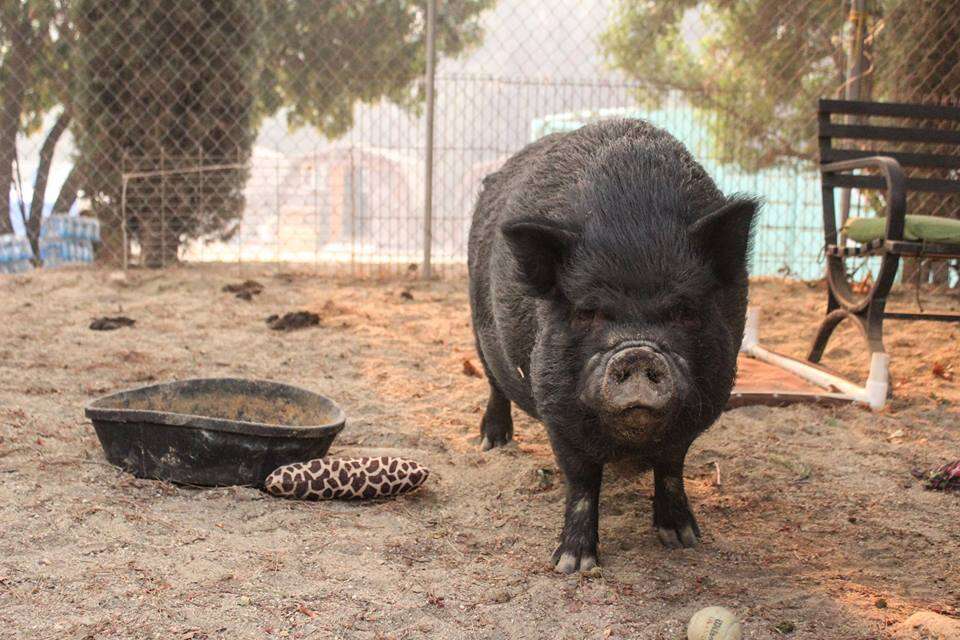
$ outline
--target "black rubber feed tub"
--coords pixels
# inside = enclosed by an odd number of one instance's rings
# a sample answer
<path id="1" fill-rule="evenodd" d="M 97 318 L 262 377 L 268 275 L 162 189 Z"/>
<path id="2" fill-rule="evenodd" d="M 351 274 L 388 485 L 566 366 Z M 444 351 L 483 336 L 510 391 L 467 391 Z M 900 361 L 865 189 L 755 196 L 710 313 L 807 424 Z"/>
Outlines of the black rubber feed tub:
<path id="1" fill-rule="evenodd" d="M 226 378 L 186 380 L 143 387 L 112 394 L 93 401 L 85 409 L 86 416 L 91 420 L 108 460 L 138 477 L 209 486 L 244 485 L 260 487 L 267 476 L 279 466 L 325 456 L 336 436 L 345 426 L 345 413 L 329 398 L 292 386 L 275 382 Z"/>

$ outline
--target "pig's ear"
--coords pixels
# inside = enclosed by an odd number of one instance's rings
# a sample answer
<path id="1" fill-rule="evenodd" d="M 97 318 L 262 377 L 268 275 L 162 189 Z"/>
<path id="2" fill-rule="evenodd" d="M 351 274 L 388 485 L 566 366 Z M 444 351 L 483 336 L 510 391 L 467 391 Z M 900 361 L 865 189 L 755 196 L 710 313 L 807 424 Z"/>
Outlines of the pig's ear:
<path id="1" fill-rule="evenodd" d="M 734 198 L 719 208 L 694 222 L 687 230 L 694 245 L 706 258 L 723 284 L 735 281 L 744 273 L 747 267 L 753 238 L 754 223 L 760 204 L 756 198 Z"/>
<path id="2" fill-rule="evenodd" d="M 502 232 L 518 264 L 521 276 L 534 294 L 543 295 L 552 290 L 556 282 L 558 268 L 568 256 L 576 241 L 577 235 L 574 230 L 560 223 L 540 218 L 524 218 L 509 221 L 502 226 Z"/>

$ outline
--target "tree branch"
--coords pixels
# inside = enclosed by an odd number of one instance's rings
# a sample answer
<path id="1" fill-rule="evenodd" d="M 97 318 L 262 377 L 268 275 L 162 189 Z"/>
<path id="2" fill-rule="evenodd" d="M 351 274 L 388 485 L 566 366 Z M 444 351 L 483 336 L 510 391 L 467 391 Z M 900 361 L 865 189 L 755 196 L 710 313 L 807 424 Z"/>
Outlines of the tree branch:
<path id="1" fill-rule="evenodd" d="M 83 175 L 80 166 L 80 159 L 78 159 L 71 170 L 61 187 L 59 194 L 53 206 L 52 213 L 59 214 L 67 214 L 76 200 L 83 180 Z"/>
<path id="2" fill-rule="evenodd" d="M 16 152 L 16 137 L 19 128 L 24 99 L 29 81 L 29 60 L 32 29 L 25 10 L 22 18 L 9 24 L 10 48 L 4 60 L 2 74 L 7 80 L 0 91 L 0 234 L 13 232 L 9 206 L 10 190 L 13 180 L 13 162 Z"/>
<path id="3" fill-rule="evenodd" d="M 30 214 L 27 224 L 27 234 L 35 256 L 39 257 L 39 238 L 42 220 L 42 213 L 49 173 L 57 143 L 71 122 L 71 113 L 67 108 L 58 117 L 45 139 L 40 151 L 39 160 L 30 207 Z"/>

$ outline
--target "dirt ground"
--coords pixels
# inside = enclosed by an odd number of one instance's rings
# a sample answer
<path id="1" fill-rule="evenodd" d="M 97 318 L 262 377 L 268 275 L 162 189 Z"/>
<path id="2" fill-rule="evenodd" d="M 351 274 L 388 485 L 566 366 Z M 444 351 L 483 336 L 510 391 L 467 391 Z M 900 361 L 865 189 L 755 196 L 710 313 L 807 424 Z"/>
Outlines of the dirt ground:
<path id="1" fill-rule="evenodd" d="M 651 530 L 652 479 L 620 466 L 608 471 L 601 507 L 601 575 L 563 577 L 547 565 L 561 522 L 563 489 L 541 424 L 516 413 L 516 445 L 481 454 L 476 438 L 487 382 L 464 373 L 464 358 L 475 362 L 464 282 L 352 281 L 281 269 L 185 267 L 161 273 L 133 272 L 125 279 L 105 271 L 61 271 L 0 278 L 0 638 L 338 638 L 683 639 L 688 618 L 703 605 L 723 605 L 743 616 L 745 639 L 888 639 L 915 610 L 931 610 L 956 617 L 960 601 L 960 496 L 925 491 L 910 472 L 960 458 L 957 428 L 960 389 L 952 378 L 960 351 L 956 326 L 891 323 L 887 345 L 893 356 L 894 401 L 880 414 L 855 407 L 742 408 L 729 412 L 693 446 L 687 468 L 688 491 L 706 538 L 698 550 L 666 551 Z M 251 488 L 196 489 L 137 479 L 108 465 L 81 407 L 100 394 L 159 380 L 226 375 L 281 380 L 334 396 L 348 412 L 348 425 L 331 450 L 334 455 L 399 454 L 427 464 L 434 472 L 421 492 L 390 501 L 305 503 L 275 499 Z M 761 281 L 752 285 L 752 302 L 763 309 L 762 341 L 787 353 L 802 355 L 824 306 L 823 285 Z M 268 315 L 303 309 L 320 313 L 321 325 L 285 334 L 269 330 L 263 321 Z M 828 355 L 838 367 L 852 372 L 865 364 L 861 346 L 848 329 Z M 260 280 L 266 290 L 248 303 L 220 290 L 240 276 Z M 92 317 L 129 315 L 137 325 L 107 333 L 88 330 Z"/>

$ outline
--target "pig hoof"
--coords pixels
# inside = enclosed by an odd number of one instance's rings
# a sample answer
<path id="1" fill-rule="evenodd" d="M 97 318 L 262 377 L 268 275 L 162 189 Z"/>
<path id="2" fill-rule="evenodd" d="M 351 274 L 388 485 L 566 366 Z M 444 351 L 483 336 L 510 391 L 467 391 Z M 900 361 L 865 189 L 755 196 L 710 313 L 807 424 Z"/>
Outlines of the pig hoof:
<path id="1" fill-rule="evenodd" d="M 599 565 L 595 554 L 584 550 L 578 552 L 570 551 L 562 551 L 558 548 L 553 555 L 554 570 L 559 573 L 566 574 L 571 574 L 578 570 L 582 572 L 588 571 Z"/>
<path id="2" fill-rule="evenodd" d="M 699 534 L 695 524 L 690 523 L 686 523 L 678 528 L 672 528 L 660 526 L 657 527 L 657 534 L 659 539 L 664 546 L 671 549 L 686 548 L 692 548 L 697 546 L 699 542 Z"/>
<path id="3" fill-rule="evenodd" d="M 497 430 L 491 429 L 484 429 L 482 432 L 482 438 L 480 446 L 482 451 L 486 451 L 496 447 L 501 447 L 507 445 L 512 439 L 512 434 L 509 432 L 497 432 Z"/>
<path id="4" fill-rule="evenodd" d="M 511 440 L 511 438 L 495 440 L 491 440 L 490 437 L 485 435 L 482 439 L 481 444 L 481 451 L 487 451 L 495 447 L 502 447 L 507 445 Z"/>

